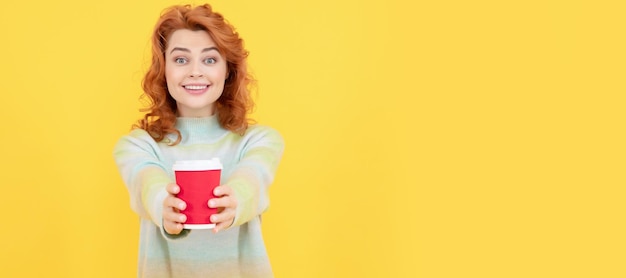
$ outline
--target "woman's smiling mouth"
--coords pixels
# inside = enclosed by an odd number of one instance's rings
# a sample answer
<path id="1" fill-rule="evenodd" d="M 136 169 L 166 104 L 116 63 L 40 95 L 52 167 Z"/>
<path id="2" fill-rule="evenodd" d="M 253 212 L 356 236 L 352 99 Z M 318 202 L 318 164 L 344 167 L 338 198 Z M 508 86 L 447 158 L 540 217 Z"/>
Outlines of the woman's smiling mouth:
<path id="1" fill-rule="evenodd" d="M 203 90 L 207 88 L 209 86 L 207 85 L 183 85 L 184 88 L 188 90 Z"/>
<path id="2" fill-rule="evenodd" d="M 205 93 L 208 89 L 209 87 L 210 86 L 206 84 L 202 85 L 195 84 L 191 84 L 189 85 L 185 85 L 181 86 L 185 89 L 186 92 L 190 94 L 197 95 Z"/>

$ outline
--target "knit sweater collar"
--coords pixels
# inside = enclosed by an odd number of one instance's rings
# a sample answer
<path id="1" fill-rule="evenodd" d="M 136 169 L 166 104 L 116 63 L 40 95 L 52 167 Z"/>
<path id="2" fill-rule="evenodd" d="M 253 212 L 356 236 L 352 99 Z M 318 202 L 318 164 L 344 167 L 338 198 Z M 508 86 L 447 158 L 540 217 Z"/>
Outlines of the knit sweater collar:
<path id="1" fill-rule="evenodd" d="M 223 128 L 219 123 L 217 114 L 207 117 L 196 118 L 184 117 L 178 117 L 176 123 L 176 127 L 181 133 L 183 141 L 195 138 L 203 138 L 216 139 L 222 136 L 229 131 Z"/>

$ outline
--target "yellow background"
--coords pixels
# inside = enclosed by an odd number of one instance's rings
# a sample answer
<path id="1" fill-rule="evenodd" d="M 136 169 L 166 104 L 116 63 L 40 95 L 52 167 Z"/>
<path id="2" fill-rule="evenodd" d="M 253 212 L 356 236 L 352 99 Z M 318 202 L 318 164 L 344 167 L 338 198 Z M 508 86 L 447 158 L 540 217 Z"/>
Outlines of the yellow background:
<path id="1" fill-rule="evenodd" d="M 251 53 L 250 65 L 259 81 L 255 119 L 279 130 L 286 139 L 286 152 L 271 190 L 272 206 L 263 219 L 266 243 L 276 277 L 626 277 L 625 173 L 626 11 L 624 1 L 328 1 L 223 1 L 211 2 L 238 29 Z M 130 211 L 128 195 L 112 159 L 112 146 L 139 116 L 140 83 L 147 63 L 149 34 L 162 8 L 180 1 L 4 1 L 0 9 L 0 60 L 1 126 L 0 277 L 135 277 L 139 219 Z"/>

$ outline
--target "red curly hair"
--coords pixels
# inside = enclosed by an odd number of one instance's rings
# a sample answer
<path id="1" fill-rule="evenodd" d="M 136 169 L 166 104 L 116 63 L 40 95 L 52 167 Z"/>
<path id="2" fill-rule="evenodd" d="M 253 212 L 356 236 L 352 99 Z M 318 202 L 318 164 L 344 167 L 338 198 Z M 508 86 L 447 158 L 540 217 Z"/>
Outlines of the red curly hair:
<path id="1" fill-rule="evenodd" d="M 152 62 L 142 82 L 145 97 L 149 98 L 150 106 L 140 111 L 148 113 L 133 127 L 144 129 L 158 142 L 162 141 L 168 133 L 175 133 L 178 138 L 172 145 L 178 144 L 182 140 L 180 131 L 175 128 L 177 113 L 177 107 L 176 102 L 168 92 L 165 75 L 165 51 L 167 47 L 167 41 L 173 32 L 180 29 L 188 29 L 194 31 L 202 30 L 207 32 L 216 45 L 220 54 L 224 57 L 227 63 L 227 77 L 223 92 L 217 101 L 216 108 L 219 123 L 224 128 L 241 135 L 245 132 L 251 120 L 247 118 L 248 112 L 252 110 L 254 104 L 250 96 L 249 87 L 254 80 L 247 70 L 247 63 L 248 51 L 244 48 L 243 41 L 232 25 L 227 22 L 222 15 L 213 11 L 210 5 L 206 4 L 201 6 L 179 5 L 173 6 L 163 11 L 155 27 L 152 38 Z"/>

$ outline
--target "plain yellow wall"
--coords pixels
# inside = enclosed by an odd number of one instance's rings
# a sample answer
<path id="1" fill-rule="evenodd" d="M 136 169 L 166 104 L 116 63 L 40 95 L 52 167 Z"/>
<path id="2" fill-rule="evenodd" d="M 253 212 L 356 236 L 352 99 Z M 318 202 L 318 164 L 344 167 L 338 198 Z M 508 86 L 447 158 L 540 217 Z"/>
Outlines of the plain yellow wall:
<path id="1" fill-rule="evenodd" d="M 625 99 L 626 89 L 626 9 L 623 1 L 329 1 L 222 1 L 211 4 L 237 27 L 251 53 L 250 65 L 260 82 L 255 119 L 278 129 L 286 138 L 286 152 L 271 191 L 272 206 L 264 218 L 265 241 L 277 277 L 626 277 L 626 171 Z M 145 68 L 150 32 L 162 8 L 180 1 L 4 1 L 0 10 L 1 176 L 0 223 L 0 277 L 135 277 L 139 219 L 130 211 L 128 197 L 112 159 L 112 146 L 139 116 L 140 82 Z"/>

